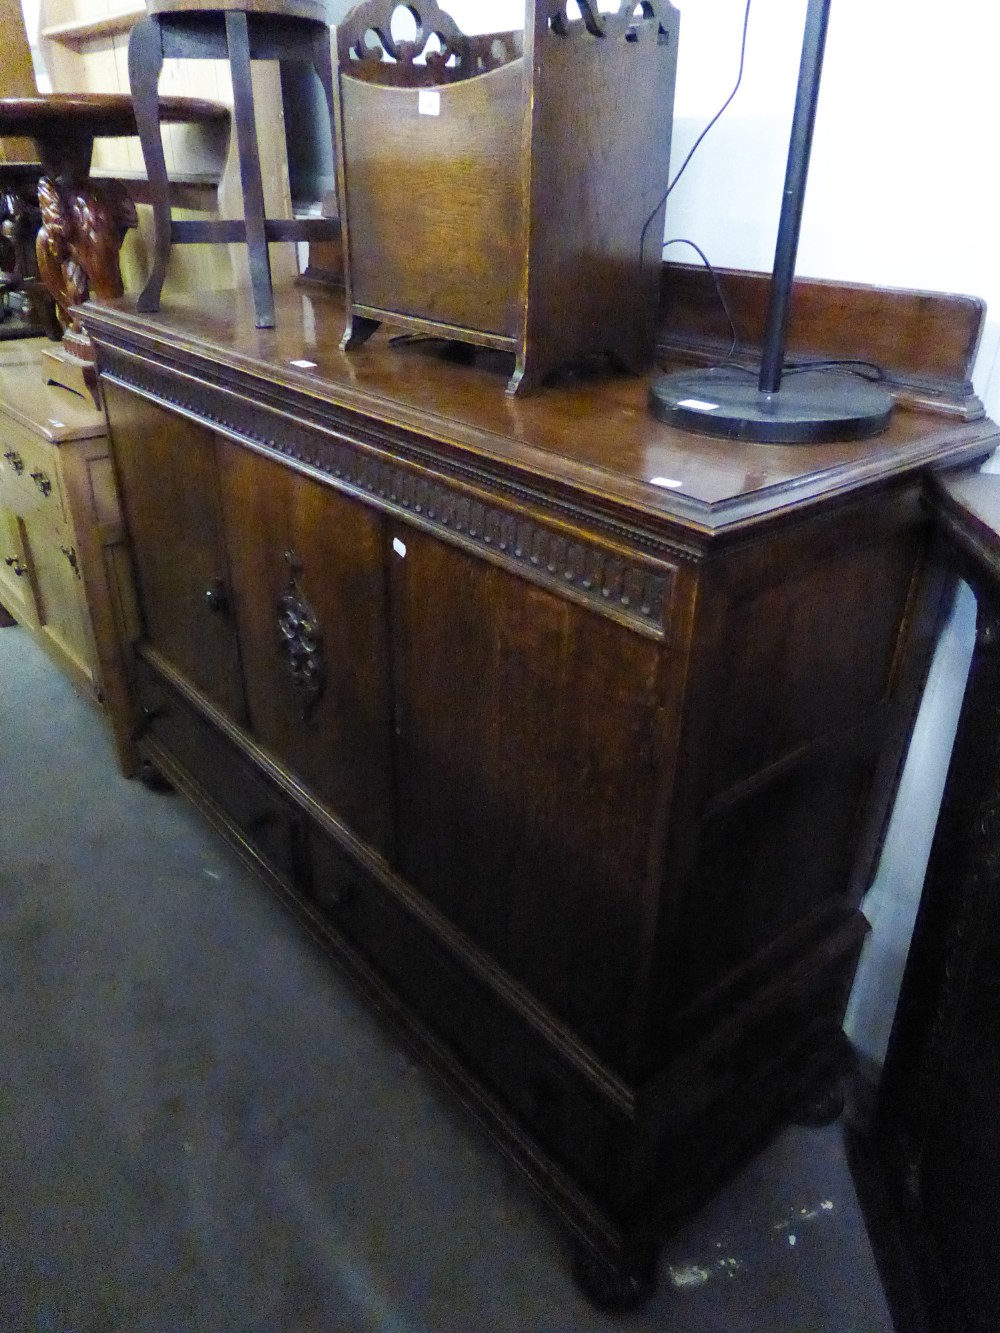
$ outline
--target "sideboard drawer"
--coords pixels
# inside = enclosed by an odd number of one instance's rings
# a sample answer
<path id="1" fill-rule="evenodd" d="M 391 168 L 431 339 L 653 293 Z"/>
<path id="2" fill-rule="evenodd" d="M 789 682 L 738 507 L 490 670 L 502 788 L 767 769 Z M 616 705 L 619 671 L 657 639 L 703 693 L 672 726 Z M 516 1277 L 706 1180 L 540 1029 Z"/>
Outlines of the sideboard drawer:
<path id="1" fill-rule="evenodd" d="M 66 520 L 57 462 L 53 447 L 31 435 L 17 423 L 6 419 L 0 429 L 0 499 L 10 510 L 23 515 L 39 513 L 58 525 Z"/>
<path id="2" fill-rule="evenodd" d="M 308 896 L 335 931 L 376 970 L 409 1012 L 415 1012 L 456 1058 L 456 1067 L 469 1068 L 508 1110 L 525 1122 L 558 1163 L 605 1194 L 616 1186 L 607 1177 L 616 1139 L 628 1120 L 625 1113 L 595 1080 L 587 1078 L 550 1036 L 518 1012 L 499 986 L 488 983 L 460 940 L 449 938 L 389 888 L 355 864 L 328 836 L 311 828 Z"/>
<path id="3" fill-rule="evenodd" d="M 264 776 L 252 769 L 248 761 L 141 658 L 136 661 L 135 686 L 140 716 L 139 741 L 149 736 L 168 753 L 225 814 L 240 842 L 292 888 L 300 882 L 301 849 L 304 844 L 303 817 Z"/>

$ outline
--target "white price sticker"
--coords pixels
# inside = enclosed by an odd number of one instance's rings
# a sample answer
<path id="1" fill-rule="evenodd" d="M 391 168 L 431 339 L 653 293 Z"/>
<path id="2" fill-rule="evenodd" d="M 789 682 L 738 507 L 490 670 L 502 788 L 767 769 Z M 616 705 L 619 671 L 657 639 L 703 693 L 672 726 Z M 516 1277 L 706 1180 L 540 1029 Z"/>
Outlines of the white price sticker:
<path id="1" fill-rule="evenodd" d="M 292 360 L 289 364 L 296 368 L 305 369 L 312 369 L 317 367 L 317 363 L 306 359 Z"/>
<path id="2" fill-rule="evenodd" d="M 700 412 L 710 412 L 718 410 L 719 405 L 694 398 L 680 400 L 677 405 L 678 407 Z"/>
<path id="3" fill-rule="evenodd" d="M 392 543 L 394 552 L 401 558 L 405 558 L 407 551 L 406 544 L 398 538 L 394 538 Z"/>
<path id="4" fill-rule="evenodd" d="M 418 94 L 418 114 L 426 116 L 440 116 L 440 92 L 430 89 L 421 89 Z"/>
<path id="5" fill-rule="evenodd" d="M 650 484 L 666 489 L 679 489 L 683 487 L 683 481 L 665 477 L 657 476 L 650 479 Z"/>

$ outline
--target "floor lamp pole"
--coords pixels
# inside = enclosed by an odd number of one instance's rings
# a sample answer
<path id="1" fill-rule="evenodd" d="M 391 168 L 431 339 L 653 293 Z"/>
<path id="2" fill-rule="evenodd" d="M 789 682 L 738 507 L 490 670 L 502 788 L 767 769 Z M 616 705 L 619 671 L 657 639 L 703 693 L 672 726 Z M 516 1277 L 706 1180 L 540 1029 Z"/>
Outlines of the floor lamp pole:
<path id="1" fill-rule="evenodd" d="M 809 0 L 798 84 L 777 240 L 759 382 L 761 393 L 773 393 L 779 389 L 784 361 L 786 334 L 821 77 L 831 0 Z"/>
<path id="2" fill-rule="evenodd" d="M 760 443 L 796 444 L 865 438 L 886 429 L 892 412 L 892 399 L 883 389 L 859 377 L 831 370 L 804 370 L 789 374 L 785 366 L 785 348 L 800 231 L 825 48 L 831 0 L 808 0 L 803 45 L 759 376 L 756 382 L 747 370 L 730 365 L 658 376 L 650 390 L 650 408 L 659 419 L 685 430 Z"/>

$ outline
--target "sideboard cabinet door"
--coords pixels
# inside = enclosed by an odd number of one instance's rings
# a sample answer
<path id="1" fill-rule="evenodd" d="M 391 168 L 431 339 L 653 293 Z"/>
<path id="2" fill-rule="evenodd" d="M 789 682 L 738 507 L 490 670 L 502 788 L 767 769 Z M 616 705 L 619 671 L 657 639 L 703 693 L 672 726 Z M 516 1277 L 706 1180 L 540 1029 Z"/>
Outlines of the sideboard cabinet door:
<path id="1" fill-rule="evenodd" d="M 392 818 L 391 787 L 391 727 L 383 521 L 376 511 L 280 464 L 222 439 L 217 443 L 228 552 L 244 670 L 250 730 L 256 739 L 330 810 L 384 856 L 390 853 Z"/>
<path id="2" fill-rule="evenodd" d="M 239 653 L 232 614 L 232 598 L 223 536 L 214 435 L 208 430 L 109 382 L 104 390 L 136 574 L 145 640 L 191 683 L 238 722 L 245 717 Z"/>
<path id="3" fill-rule="evenodd" d="M 22 522 L 16 514 L 0 504 L 0 603 L 21 623 L 37 628 L 38 624 L 37 587 L 35 573 L 30 567 L 27 541 Z"/>
<path id="4" fill-rule="evenodd" d="M 660 643 L 489 563 L 411 529 L 401 529 L 390 558 L 399 761 L 399 856 L 403 875 L 504 968 L 595 1047 L 613 1058 L 621 1040 L 648 905 L 652 833 L 656 811 Z"/>
<path id="5" fill-rule="evenodd" d="M 96 654 L 91 627 L 81 589 L 81 576 L 76 548 L 67 544 L 68 537 L 64 528 L 53 529 L 45 517 L 38 514 L 28 514 L 22 520 L 22 527 L 39 597 L 39 620 L 44 633 L 55 644 L 62 659 L 67 661 L 80 679 L 92 678 Z"/>

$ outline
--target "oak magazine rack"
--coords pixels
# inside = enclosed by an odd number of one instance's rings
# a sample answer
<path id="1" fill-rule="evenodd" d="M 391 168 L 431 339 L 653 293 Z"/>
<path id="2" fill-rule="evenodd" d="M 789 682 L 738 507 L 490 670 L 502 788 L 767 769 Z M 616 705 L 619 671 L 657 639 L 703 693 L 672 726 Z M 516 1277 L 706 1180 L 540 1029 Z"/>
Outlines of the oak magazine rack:
<path id="1" fill-rule="evenodd" d="M 679 13 L 667 0 L 623 0 L 616 14 L 599 12 L 595 0 L 579 0 L 579 18 L 568 17 L 566 0 L 527 0 L 523 31 L 467 36 L 433 0 L 364 0 L 337 26 L 335 90 L 348 313 L 343 349 L 356 350 L 385 322 L 413 333 L 513 353 L 516 362 L 507 392 L 522 394 L 555 369 L 601 356 L 629 369 L 641 369 L 652 360 L 672 124 Z M 400 39 L 400 11 L 405 11 L 416 36 Z"/>

